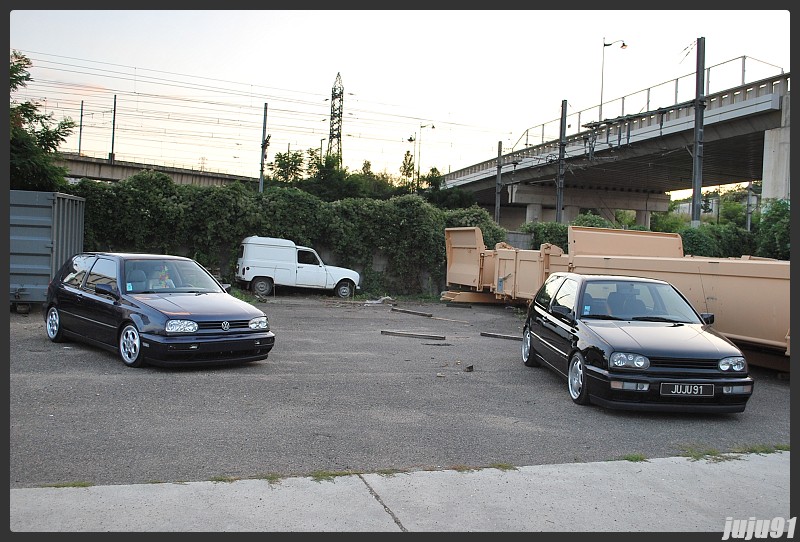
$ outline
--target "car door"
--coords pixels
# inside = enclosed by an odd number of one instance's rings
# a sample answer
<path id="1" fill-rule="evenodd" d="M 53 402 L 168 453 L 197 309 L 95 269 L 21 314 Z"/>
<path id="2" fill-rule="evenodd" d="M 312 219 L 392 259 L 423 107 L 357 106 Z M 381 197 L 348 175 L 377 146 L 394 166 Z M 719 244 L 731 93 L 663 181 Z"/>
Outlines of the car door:
<path id="1" fill-rule="evenodd" d="M 83 254 L 72 257 L 69 264 L 57 278 L 56 291 L 54 295 L 55 303 L 58 308 L 62 327 L 67 330 L 84 335 L 85 331 L 82 319 L 77 316 L 81 311 L 80 306 L 84 299 L 83 283 L 87 276 L 89 271 L 96 260 L 96 256 Z"/>
<path id="2" fill-rule="evenodd" d="M 551 297 L 548 305 L 537 312 L 537 332 L 541 344 L 539 352 L 547 363 L 555 370 L 565 375 L 567 371 L 568 358 L 575 329 L 575 304 L 577 296 L 578 283 L 571 278 L 565 278 Z"/>
<path id="3" fill-rule="evenodd" d="M 107 284 L 119 293 L 119 273 L 117 260 L 99 256 L 92 266 L 81 291 L 81 299 L 76 306 L 76 316 L 80 322 L 82 334 L 88 338 L 109 345 L 116 345 L 117 331 L 120 322 L 121 307 L 118 301 L 111 296 L 96 292 L 95 287 L 99 284 Z"/>
<path id="4" fill-rule="evenodd" d="M 322 288 L 326 288 L 326 271 L 318 256 L 314 251 L 302 249 L 297 249 L 297 262 L 296 285 L 301 287 Z"/>

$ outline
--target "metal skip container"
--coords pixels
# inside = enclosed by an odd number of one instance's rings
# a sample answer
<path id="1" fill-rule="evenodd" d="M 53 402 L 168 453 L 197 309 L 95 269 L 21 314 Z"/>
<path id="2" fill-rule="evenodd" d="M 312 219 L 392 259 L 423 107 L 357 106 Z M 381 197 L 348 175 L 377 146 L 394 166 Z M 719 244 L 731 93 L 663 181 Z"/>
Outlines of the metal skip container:
<path id="1" fill-rule="evenodd" d="M 83 250 L 85 199 L 60 192 L 10 190 L 9 232 L 10 236 L 10 305 L 19 312 L 27 312 L 32 304 L 45 302 L 48 284 L 59 267 L 71 256 Z"/>

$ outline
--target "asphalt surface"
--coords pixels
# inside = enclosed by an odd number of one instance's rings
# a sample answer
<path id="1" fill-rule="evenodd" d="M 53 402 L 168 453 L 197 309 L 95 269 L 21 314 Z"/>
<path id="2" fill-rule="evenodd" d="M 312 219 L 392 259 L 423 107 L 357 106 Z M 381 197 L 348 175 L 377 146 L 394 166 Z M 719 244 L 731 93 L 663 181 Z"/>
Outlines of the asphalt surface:
<path id="1" fill-rule="evenodd" d="M 243 366 L 194 369 L 127 368 L 111 353 L 76 343 L 48 342 L 40 313 L 10 314 L 10 447 L 11 531 L 385 531 L 712 532 L 719 537 L 727 517 L 789 517 L 789 452 L 756 454 L 742 452 L 790 444 L 790 389 L 788 376 L 753 366 L 754 395 L 744 413 L 724 415 L 635 413 L 574 405 L 569 399 L 564 381 L 546 369 L 524 367 L 520 359 L 521 310 L 506 306 L 347 302 L 324 296 L 279 295 L 260 304 L 270 317 L 277 344 L 267 360 Z M 724 461 L 687 459 L 700 451 Z M 628 457 L 646 457 L 646 463 L 619 460 Z"/>

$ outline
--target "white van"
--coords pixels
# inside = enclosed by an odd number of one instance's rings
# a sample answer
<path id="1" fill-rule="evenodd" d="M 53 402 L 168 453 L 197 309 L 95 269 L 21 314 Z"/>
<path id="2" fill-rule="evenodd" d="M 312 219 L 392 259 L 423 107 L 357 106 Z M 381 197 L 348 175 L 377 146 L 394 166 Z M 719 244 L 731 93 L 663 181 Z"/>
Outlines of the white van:
<path id="1" fill-rule="evenodd" d="M 292 240 L 258 236 L 245 237 L 240 245 L 235 272 L 235 280 L 245 289 L 249 288 L 252 292 L 261 296 L 271 295 L 275 286 L 286 286 L 332 290 L 341 298 L 347 298 L 353 296 L 356 290 L 360 290 L 360 274 L 353 270 L 324 264 L 315 250 L 302 246 L 297 246 Z"/>

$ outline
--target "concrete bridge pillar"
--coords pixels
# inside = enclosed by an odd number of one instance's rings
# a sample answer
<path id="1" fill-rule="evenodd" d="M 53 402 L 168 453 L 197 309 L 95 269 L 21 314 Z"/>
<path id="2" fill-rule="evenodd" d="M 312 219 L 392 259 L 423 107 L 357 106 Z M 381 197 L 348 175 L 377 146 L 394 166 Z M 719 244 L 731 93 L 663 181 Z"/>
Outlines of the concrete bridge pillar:
<path id="1" fill-rule="evenodd" d="M 651 212 L 647 210 L 636 210 L 635 215 L 635 224 L 638 226 L 643 226 L 649 229 L 650 227 L 650 222 Z"/>
<path id="2" fill-rule="evenodd" d="M 526 217 L 525 219 L 526 223 L 537 222 L 541 222 L 542 212 L 542 205 L 539 203 L 529 203 L 526 207 Z"/>
<path id="3" fill-rule="evenodd" d="M 790 199 L 790 115 L 789 96 L 784 96 L 782 106 L 781 121 L 782 127 L 765 131 L 763 168 L 762 173 L 762 200 L 777 199 Z"/>
<path id="4" fill-rule="evenodd" d="M 568 223 L 572 221 L 580 214 L 581 206 L 577 205 L 565 205 L 563 210 L 562 217 L 562 223 Z"/>

